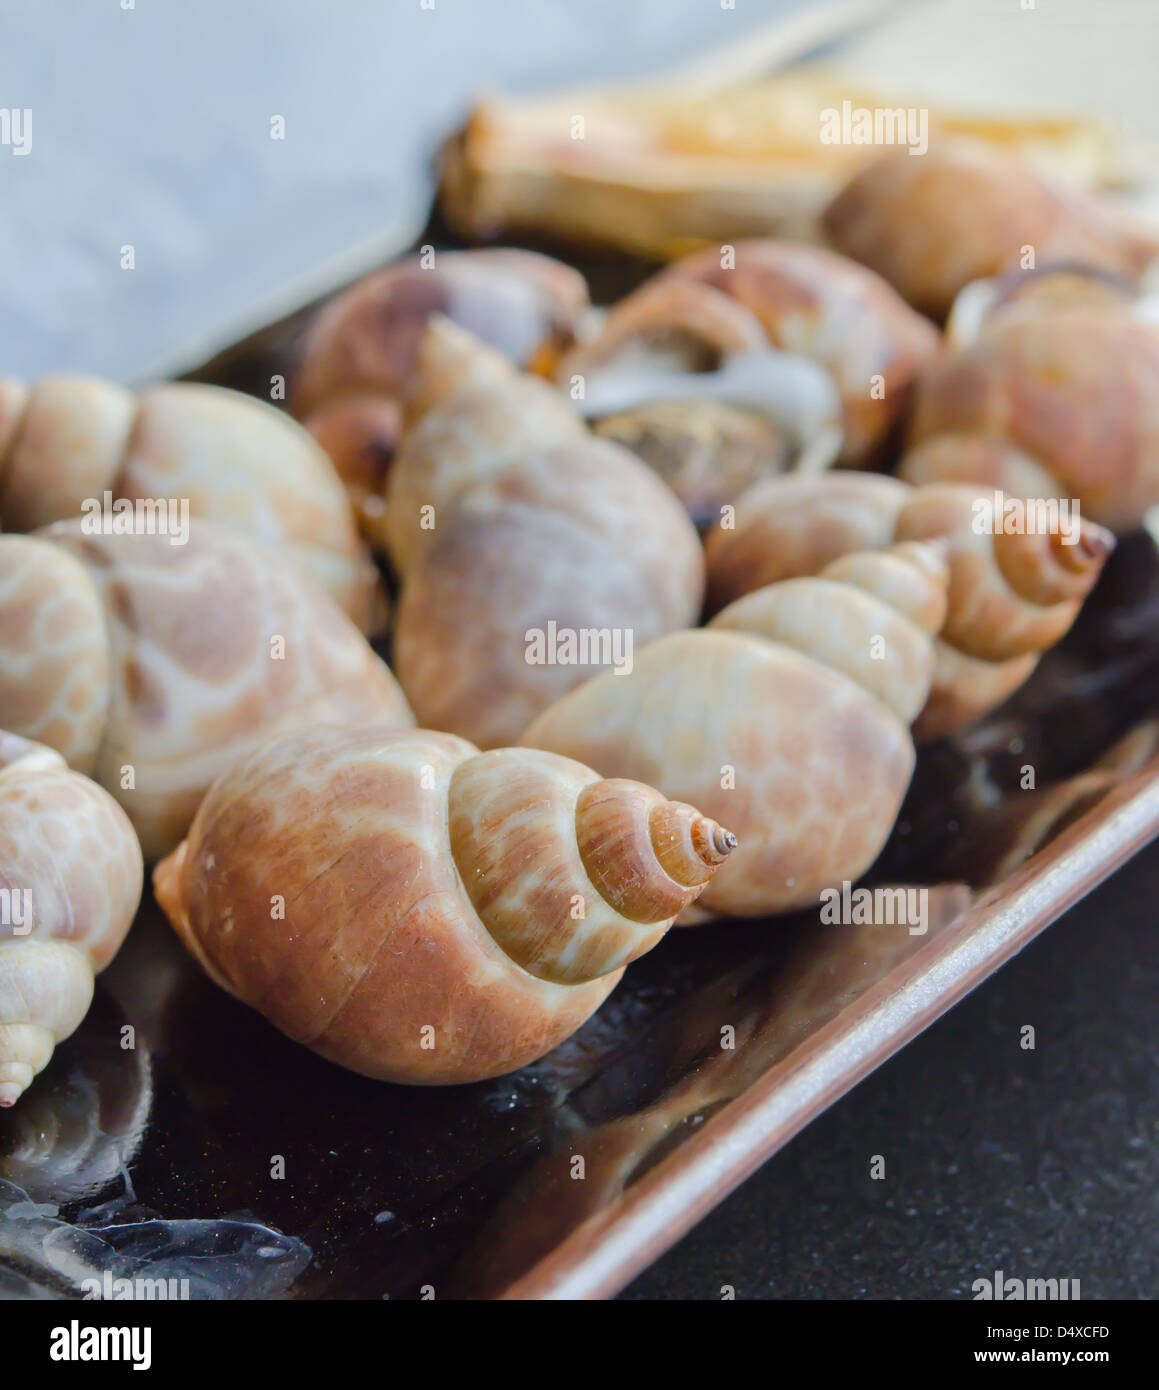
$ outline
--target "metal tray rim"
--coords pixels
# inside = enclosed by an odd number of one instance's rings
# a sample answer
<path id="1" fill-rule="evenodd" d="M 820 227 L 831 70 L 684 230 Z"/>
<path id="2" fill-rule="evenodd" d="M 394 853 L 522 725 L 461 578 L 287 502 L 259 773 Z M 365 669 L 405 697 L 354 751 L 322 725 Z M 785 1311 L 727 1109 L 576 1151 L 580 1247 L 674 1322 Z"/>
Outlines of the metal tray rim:
<path id="1" fill-rule="evenodd" d="M 1073 825 L 1041 849 L 999 885 L 983 894 L 962 916 L 775 1065 L 608 1206 L 577 1227 L 546 1257 L 498 1296 L 506 1300 L 592 1300 L 612 1297 L 675 1243 L 758 1168 L 821 1113 L 936 1020 L 1159 834 L 1159 755 L 1132 778 L 1108 792 Z"/>

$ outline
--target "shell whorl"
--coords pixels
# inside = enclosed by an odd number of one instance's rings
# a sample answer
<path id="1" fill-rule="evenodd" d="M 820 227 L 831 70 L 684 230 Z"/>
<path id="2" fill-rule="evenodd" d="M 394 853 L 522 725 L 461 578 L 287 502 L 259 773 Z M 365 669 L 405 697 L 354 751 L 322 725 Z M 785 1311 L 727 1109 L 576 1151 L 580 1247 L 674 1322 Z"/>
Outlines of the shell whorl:
<path id="1" fill-rule="evenodd" d="M 948 545 L 941 538 L 924 542 L 900 542 L 883 551 L 854 552 L 832 562 L 821 571 L 821 576 L 849 584 L 875 596 L 908 618 L 930 635 L 936 635 L 942 628 L 946 618 L 948 574 Z"/>
<path id="2" fill-rule="evenodd" d="M 671 919 L 657 915 L 700 891 L 669 878 L 647 841 L 655 793 L 630 785 L 626 798 L 642 811 L 634 818 L 591 768 L 558 755 L 520 748 L 483 753 L 456 736 L 426 731 L 334 727 L 305 731 L 271 742 L 231 767 L 208 791 L 185 841 L 153 874 L 157 898 L 174 928 L 212 977 L 286 1033 L 330 1059 L 366 1075 L 413 1084 L 451 1084 L 507 1073 L 543 1055 L 582 1024 L 616 986 L 623 965 L 660 940 Z M 580 835 L 594 869 L 609 853 L 596 842 L 600 824 L 625 868 L 661 885 L 662 906 L 648 903 L 644 921 L 631 920 L 604 897 L 585 866 Z M 657 812 L 655 831 L 661 854 L 687 879 L 693 877 L 670 819 Z M 728 837 L 686 821 L 693 852 L 713 858 Z M 275 894 L 285 911 L 271 913 Z"/>
<path id="3" fill-rule="evenodd" d="M 234 529 L 194 519 L 186 544 L 173 547 L 162 535 L 86 535 L 80 519 L 58 523 L 34 537 L 0 535 L 0 712 L 13 731 L 57 748 L 76 769 L 90 773 L 126 807 L 151 859 L 168 852 L 186 831 L 203 792 L 225 764 L 262 738 L 300 723 L 381 720 L 408 727 L 414 719 L 393 676 L 352 624 L 320 590 Z M 279 659 L 272 644 L 280 635 L 286 644 Z M 132 785 L 125 784 L 125 767 L 133 768 Z"/>
<path id="4" fill-rule="evenodd" d="M 590 784 L 581 792 L 576 807 L 576 834 L 583 865 L 607 902 L 629 920 L 647 924 L 677 916 L 735 847 L 735 836 L 688 804 L 670 801 L 651 788 L 627 779 L 607 779 Z"/>
<path id="5" fill-rule="evenodd" d="M 0 628 L 5 636 L 0 644 L 0 703 L 5 721 L 13 731 L 58 750 L 72 767 L 88 775 L 94 774 L 112 697 L 111 660 L 103 606 L 99 593 L 84 564 L 59 547 L 37 537 L 0 535 Z"/>
<path id="6" fill-rule="evenodd" d="M 107 964 L 127 933 L 140 897 L 143 874 L 141 849 L 125 815 L 107 793 L 69 768 L 57 752 L 8 733 L 0 733 L 0 887 L 8 921 L 0 923 L 0 1106 L 12 1106 L 48 1061 L 57 1042 L 70 1035 L 87 1011 L 92 998 L 94 974 Z"/>
<path id="7" fill-rule="evenodd" d="M 472 904 L 492 939 L 520 966 L 541 979 L 572 985 L 606 976 L 653 947 L 676 917 L 696 896 L 735 845 L 735 838 L 691 807 L 669 801 L 652 788 L 624 779 L 602 780 L 578 763 L 536 750 L 502 749 L 475 756 L 456 766 L 448 791 L 448 820 L 453 857 Z"/>
<path id="8" fill-rule="evenodd" d="M 523 457 L 587 439 L 587 430 L 564 396 L 543 379 L 520 373 L 510 361 L 446 319 L 435 316 L 426 329 L 406 413 L 407 426 L 387 481 L 384 530 L 395 569 L 404 574 L 438 533 L 424 523 L 424 508 L 434 508 L 435 527 L 441 524 L 444 511 L 478 483 Z"/>
<path id="9" fill-rule="evenodd" d="M 915 718 L 928 696 L 934 661 L 933 634 L 937 632 L 946 609 L 947 564 L 939 545 L 897 545 L 884 552 L 861 552 L 837 560 L 817 576 L 790 579 L 758 589 L 725 608 L 713 618 L 709 626 L 747 633 L 784 645 L 855 682 L 907 725 Z"/>
<path id="10" fill-rule="evenodd" d="M 1085 598 L 1115 545 L 1114 535 L 1096 523 L 1082 522 L 1075 537 L 1068 537 L 1062 530 L 1013 532 L 997 535 L 994 540 L 995 560 L 1012 589 L 1029 602 L 1044 606 Z"/>
<path id="11" fill-rule="evenodd" d="M 997 512 L 996 493 L 951 473 L 952 481 L 909 482 L 866 474 L 769 479 L 737 501 L 735 530 L 717 530 L 706 543 L 710 593 L 718 598 L 752 595 L 772 579 L 824 573 L 851 581 L 864 564 L 851 552 L 895 550 L 908 541 L 939 544 L 949 568 L 945 621 L 940 630 L 933 628 L 934 608 L 924 622 L 928 631 L 938 631 L 930 701 L 913 726 L 917 737 L 924 740 L 946 734 L 996 707 L 1027 679 L 1039 655 L 1065 635 L 1115 542 L 1110 532 L 1085 520 L 1076 525 L 1050 492 L 1043 494 L 1008 493 L 1034 510 L 1034 525 L 988 524 L 980 508 Z M 1034 463 L 1002 440 L 956 439 L 932 442 L 921 451 L 933 477 L 940 463 L 974 461 L 991 487 L 1002 492 L 1017 478 L 1029 483 L 1040 476 Z"/>
<path id="12" fill-rule="evenodd" d="M 976 526 L 978 489 L 965 484 L 931 484 L 917 490 L 898 516 L 896 531 L 898 539 L 919 540 L 943 538 L 948 547 L 950 573 L 948 610 L 941 638 L 967 656 L 1000 662 L 1042 652 L 1064 636 L 1115 544 L 1112 533 L 1083 519 L 1071 544 L 1057 520 L 1045 530 L 994 531 Z"/>
<path id="13" fill-rule="evenodd" d="M 703 886 L 737 846 L 737 836 L 686 803 L 666 801 L 653 808 L 649 821 L 652 846 L 660 863 L 675 881 L 690 888 Z"/>
<path id="14" fill-rule="evenodd" d="M 733 526 L 712 528 L 704 539 L 708 573 L 708 612 L 715 612 L 753 590 L 787 578 L 817 574 L 829 563 L 851 552 L 882 549 L 892 542 L 898 514 L 912 491 L 896 478 L 879 474 L 841 471 L 826 474 L 823 479 L 798 473 L 766 479 L 747 490 L 736 502 Z"/>
<path id="15" fill-rule="evenodd" d="M 343 484 L 321 445 L 299 424 L 267 402 L 226 388 L 190 382 L 165 383 L 135 394 L 114 383 L 80 376 L 48 376 L 28 389 L 18 382 L 0 381 L 0 523 L 6 531 L 28 532 L 81 515 L 87 504 L 104 505 L 106 491 L 115 502 L 160 501 L 184 504 L 192 515 L 220 522 L 285 551 L 368 633 L 385 626 L 385 599 L 378 573 L 360 540 Z"/>
<path id="16" fill-rule="evenodd" d="M 71 1035 L 86 1014 L 92 1001 L 95 972 L 83 952 L 59 942 L 32 939 L 0 942 L 0 1108 L 13 1106 L 51 1059 L 56 1044 Z"/>

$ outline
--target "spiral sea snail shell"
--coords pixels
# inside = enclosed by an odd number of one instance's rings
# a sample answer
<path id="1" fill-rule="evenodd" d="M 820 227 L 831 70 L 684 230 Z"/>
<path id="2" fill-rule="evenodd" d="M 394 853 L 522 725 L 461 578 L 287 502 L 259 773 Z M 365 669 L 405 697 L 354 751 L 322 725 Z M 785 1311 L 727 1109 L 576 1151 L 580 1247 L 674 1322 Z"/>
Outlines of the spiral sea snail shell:
<path id="1" fill-rule="evenodd" d="M 400 407 L 409 389 L 426 323 L 437 313 L 469 330 L 523 369 L 548 372 L 558 354 L 570 344 L 590 306 L 586 283 L 577 270 L 547 256 L 522 250 L 488 249 L 436 253 L 427 249 L 370 273 L 330 300 L 312 321 L 303 340 L 290 396 L 295 412 L 327 452 L 346 486 L 368 536 L 378 538 L 382 492 L 400 432 Z"/>
<path id="2" fill-rule="evenodd" d="M 881 274 L 912 306 L 940 320 L 948 314 L 955 297 L 967 284 L 1018 266 L 1030 248 L 1038 265 L 1068 260 L 1135 278 L 1159 252 L 1159 242 L 1146 227 L 1089 194 L 1057 184 L 1021 160 L 968 140 L 945 140 L 916 160 L 903 151 L 890 151 L 857 172 L 826 209 L 822 223 L 835 248 Z"/>
<path id="3" fill-rule="evenodd" d="M 51 745 L 75 768 L 92 776 L 122 803 L 150 859 L 169 851 L 185 833 L 204 789 L 236 757 L 263 739 L 293 726 L 332 721 L 388 721 L 405 728 L 414 720 L 394 679 L 350 621 L 313 585 L 238 531 L 192 521 L 187 544 L 175 546 L 160 535 L 85 535 L 79 521 L 57 523 L 33 536 L 0 536 L 0 715 L 13 731 Z"/>
<path id="4" fill-rule="evenodd" d="M 156 897 L 189 950 L 219 984 L 263 1013 L 280 1030 L 331 1060 L 367 1076 L 414 1084 L 449 1084 L 507 1073 L 543 1055 L 580 1026 L 614 987 L 625 965 L 657 944 L 676 914 L 695 898 L 736 844 L 731 834 L 696 811 L 633 782 L 607 781 L 571 760 L 525 749 L 478 750 L 452 735 L 362 728 L 304 731 L 268 745 L 235 765 L 207 793 L 186 841 L 155 870 Z"/>
<path id="5" fill-rule="evenodd" d="M 1044 514 L 1046 529 L 1018 531 L 978 525 L 981 507 L 994 506 L 994 495 L 975 485 L 933 484 L 915 488 L 897 479 L 870 474 L 836 473 L 813 478 L 791 477 L 769 480 L 752 488 L 737 502 L 733 527 L 716 529 L 706 540 L 710 611 L 790 577 L 817 573 L 848 553 L 885 547 L 897 541 L 943 540 L 949 569 L 947 614 L 936 643 L 936 660 L 928 702 L 915 723 L 915 736 L 924 741 L 970 723 L 1002 702 L 1028 678 L 1042 653 L 1066 634 L 1113 547 L 1115 538 L 1101 527 L 1076 516 Z"/>
<path id="6" fill-rule="evenodd" d="M 94 975 L 108 964 L 129 930 L 141 895 L 143 872 L 141 849 L 126 816 L 107 793 L 86 778 L 70 770 L 56 751 L 0 730 L 0 942 L 0 1106 L 13 1106 L 50 1059 L 56 1045 L 76 1029 L 92 1002 Z"/>
<path id="7" fill-rule="evenodd" d="M 427 322 L 436 313 L 466 328 L 521 368 L 543 370 L 553 353 L 570 342 L 589 305 L 586 282 L 578 271 L 558 260 L 530 251 L 489 248 L 406 257 L 371 273 L 331 299 L 312 322 L 301 348 L 292 396 L 296 414 L 307 416 L 326 402 L 360 395 L 399 400 L 406 394 Z"/>
<path id="8" fill-rule="evenodd" d="M 589 432 L 564 396 L 542 379 L 515 370 L 506 358 L 449 320 L 436 315 L 424 331 L 406 402 L 406 430 L 386 484 L 383 539 L 395 571 L 404 577 L 421 552 L 436 539 L 446 511 L 465 493 L 509 464 L 550 447 L 587 440 Z"/>
<path id="9" fill-rule="evenodd" d="M 0 524 L 5 530 L 25 532 L 80 515 L 86 503 L 121 505 L 142 501 L 187 503 L 187 514 L 230 526 L 271 546 L 320 585 L 364 631 L 373 632 L 385 625 L 386 607 L 379 576 L 360 539 L 344 489 L 325 453 L 295 421 L 263 401 L 221 387 L 171 382 L 135 394 L 112 382 L 76 376 L 53 376 L 29 387 L 12 380 L 0 380 Z M 101 519 L 112 530 L 115 519 Z"/>
<path id="10" fill-rule="evenodd" d="M 747 309 L 761 326 L 770 347 L 803 359 L 825 370 L 837 390 L 844 430 L 840 461 L 849 466 L 864 466 L 878 460 L 907 409 L 915 376 L 938 350 L 936 329 L 908 306 L 884 280 L 863 265 L 828 250 L 786 241 L 757 239 L 737 242 L 727 260 L 718 247 L 694 254 L 663 270 L 654 282 L 657 286 L 691 282 L 716 289 Z"/>
<path id="11" fill-rule="evenodd" d="M 564 355 L 556 370 L 557 380 L 574 391 L 582 384 L 579 407 L 600 434 L 632 446 L 679 494 L 698 525 L 705 526 L 747 485 L 784 471 L 820 472 L 836 461 L 862 467 L 884 457 L 906 412 L 915 375 L 937 350 L 937 332 L 872 271 L 828 250 L 769 239 L 752 240 L 695 253 L 660 272 L 609 312 L 601 330 Z"/>
<path id="12" fill-rule="evenodd" d="M 1121 534 L 1139 526 L 1145 513 L 1159 502 L 1159 328 L 1131 311 L 1131 303 L 1088 299 L 1047 306 L 1027 304 L 997 312 L 972 341 L 929 367 L 918 384 L 910 428 L 910 447 L 899 466 L 900 476 L 911 482 L 973 482 L 1024 497 L 1061 498 L 1077 502 L 1085 516 Z"/>
<path id="13" fill-rule="evenodd" d="M 738 835 L 739 847 L 706 889 L 698 906 L 721 915 L 758 916 L 817 903 L 822 888 L 858 878 L 871 865 L 889 835 L 911 776 L 915 756 L 908 725 L 926 702 L 934 663 L 934 637 L 945 616 L 946 567 L 938 546 L 908 543 L 877 553 L 847 555 L 817 577 L 790 580 L 754 591 L 717 615 L 708 628 L 664 636 L 640 649 L 630 675 L 597 675 L 546 710 L 528 728 L 519 742 L 581 759 L 607 776 L 638 778 L 730 825 Z"/>
<path id="14" fill-rule="evenodd" d="M 828 373 L 811 361 L 772 350 L 760 322 L 748 307 L 712 286 L 692 281 L 669 281 L 654 277 L 609 310 L 598 331 L 562 356 L 554 375 L 601 437 L 623 443 L 655 470 L 681 499 L 696 525 L 716 520 L 720 506 L 757 478 L 795 466 L 828 466 L 841 445 L 840 399 Z"/>
<path id="15" fill-rule="evenodd" d="M 695 530 L 674 494 L 639 460 L 614 442 L 592 439 L 565 400 L 544 382 L 523 375 L 451 324 L 432 322 L 416 384 L 430 406 L 405 437 L 391 479 L 386 509 L 393 554 L 403 574 L 393 654 L 396 673 L 421 725 L 462 735 L 483 748 L 512 743 L 534 716 L 598 668 L 629 665 L 636 646 L 697 621 L 702 601 L 704 558 Z M 576 648 L 569 652 L 553 639 L 560 634 Z M 429 530 L 420 524 L 424 508 L 433 520 Z"/>

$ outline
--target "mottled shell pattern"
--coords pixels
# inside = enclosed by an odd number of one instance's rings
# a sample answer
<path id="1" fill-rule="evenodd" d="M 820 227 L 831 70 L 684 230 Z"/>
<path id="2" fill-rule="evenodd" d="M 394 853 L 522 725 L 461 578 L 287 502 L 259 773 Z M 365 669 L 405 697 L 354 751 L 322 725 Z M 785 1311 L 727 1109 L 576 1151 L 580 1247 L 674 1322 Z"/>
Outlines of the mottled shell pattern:
<path id="1" fill-rule="evenodd" d="M 404 577 L 423 549 L 434 542 L 446 511 L 469 490 L 513 462 L 551 447 L 588 439 L 585 424 L 559 392 L 542 379 L 516 371 L 505 357 L 445 318 L 435 317 L 425 330 L 407 401 L 408 427 L 390 474 L 386 493 L 385 538 L 394 569 Z"/>
<path id="2" fill-rule="evenodd" d="M 752 488 L 737 504 L 734 529 L 718 529 L 707 541 L 711 608 L 795 575 L 815 574 L 851 552 L 879 549 L 901 541 L 943 541 L 949 570 L 947 614 L 936 643 L 936 664 L 928 702 L 915 721 L 915 737 L 926 740 L 953 731 L 994 708 L 1026 681 L 1041 655 L 1067 632 L 1114 545 L 1112 534 L 1083 519 L 1067 544 L 1060 517 L 1049 532 L 997 532 L 978 525 L 978 506 L 986 494 L 967 484 L 932 484 L 917 489 L 898 479 L 867 474 L 832 475 L 775 479 Z"/>
<path id="3" fill-rule="evenodd" d="M 934 663 L 933 637 L 944 619 L 947 570 L 939 546 L 901 544 L 883 553 L 849 557 L 818 576 L 762 588 L 718 614 L 708 628 L 665 636 L 641 649 L 631 674 L 596 676 L 537 717 L 519 742 L 582 760 L 609 777 L 633 777 L 697 807 L 735 830 L 739 847 L 706 889 L 699 905 L 718 915 L 757 916 L 816 904 L 822 888 L 857 878 L 871 865 L 889 835 L 911 776 L 915 754 L 907 723 L 926 701 Z"/>
<path id="4" fill-rule="evenodd" d="M 268 745 L 224 774 L 205 798 L 185 843 L 154 872 L 157 897 L 187 947 L 218 983 L 261 1012 L 287 1035 L 356 1072 L 397 1082 L 445 1084 L 504 1074 L 542 1055 L 575 1030 L 609 994 L 625 965 L 651 948 L 734 848 L 734 837 L 692 809 L 633 782 L 607 781 L 571 760 L 527 749 L 483 752 L 451 734 L 363 729 L 305 731 Z"/>
<path id="5" fill-rule="evenodd" d="M 194 521 L 184 546 L 157 535 L 86 536 L 79 521 L 68 521 L 29 536 L 0 536 L 0 712 L 11 730 L 56 747 L 73 767 L 90 774 L 122 803 L 150 859 L 170 850 L 183 835 L 206 788 L 231 761 L 260 741 L 292 727 L 334 721 L 386 721 L 407 728 L 414 720 L 394 679 L 352 624 L 313 584 L 294 573 L 280 558 L 234 530 Z"/>
<path id="6" fill-rule="evenodd" d="M 282 551 L 288 561 L 313 578 L 365 632 L 384 626 L 385 604 L 378 573 L 361 543 L 344 489 L 325 453 L 303 428 L 271 405 L 235 391 L 201 384 L 169 383 L 136 394 L 105 380 L 64 375 L 46 378 L 30 388 L 12 380 L 0 380 L 0 522 L 5 530 L 26 532 L 79 515 L 89 498 L 102 503 L 107 490 L 115 500 L 187 501 L 189 515 L 225 524 Z"/>
<path id="7" fill-rule="evenodd" d="M 87 1012 L 93 993 L 93 976 L 108 964 L 127 933 L 141 896 L 143 874 L 142 851 L 126 816 L 105 791 L 68 767 L 56 751 L 0 730 L 0 1106 L 12 1106 L 48 1062 L 57 1043 L 70 1035 Z"/>

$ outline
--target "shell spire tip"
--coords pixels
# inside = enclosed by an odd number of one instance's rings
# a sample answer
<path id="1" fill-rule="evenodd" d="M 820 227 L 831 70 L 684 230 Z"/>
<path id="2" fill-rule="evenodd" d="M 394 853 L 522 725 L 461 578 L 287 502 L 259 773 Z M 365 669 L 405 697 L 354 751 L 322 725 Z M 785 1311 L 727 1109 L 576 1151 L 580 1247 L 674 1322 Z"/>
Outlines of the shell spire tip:
<path id="1" fill-rule="evenodd" d="M 715 822 L 706 819 L 708 830 L 708 844 L 711 854 L 704 854 L 706 863 L 715 864 L 722 862 L 737 847 L 738 841 L 736 835 Z"/>

